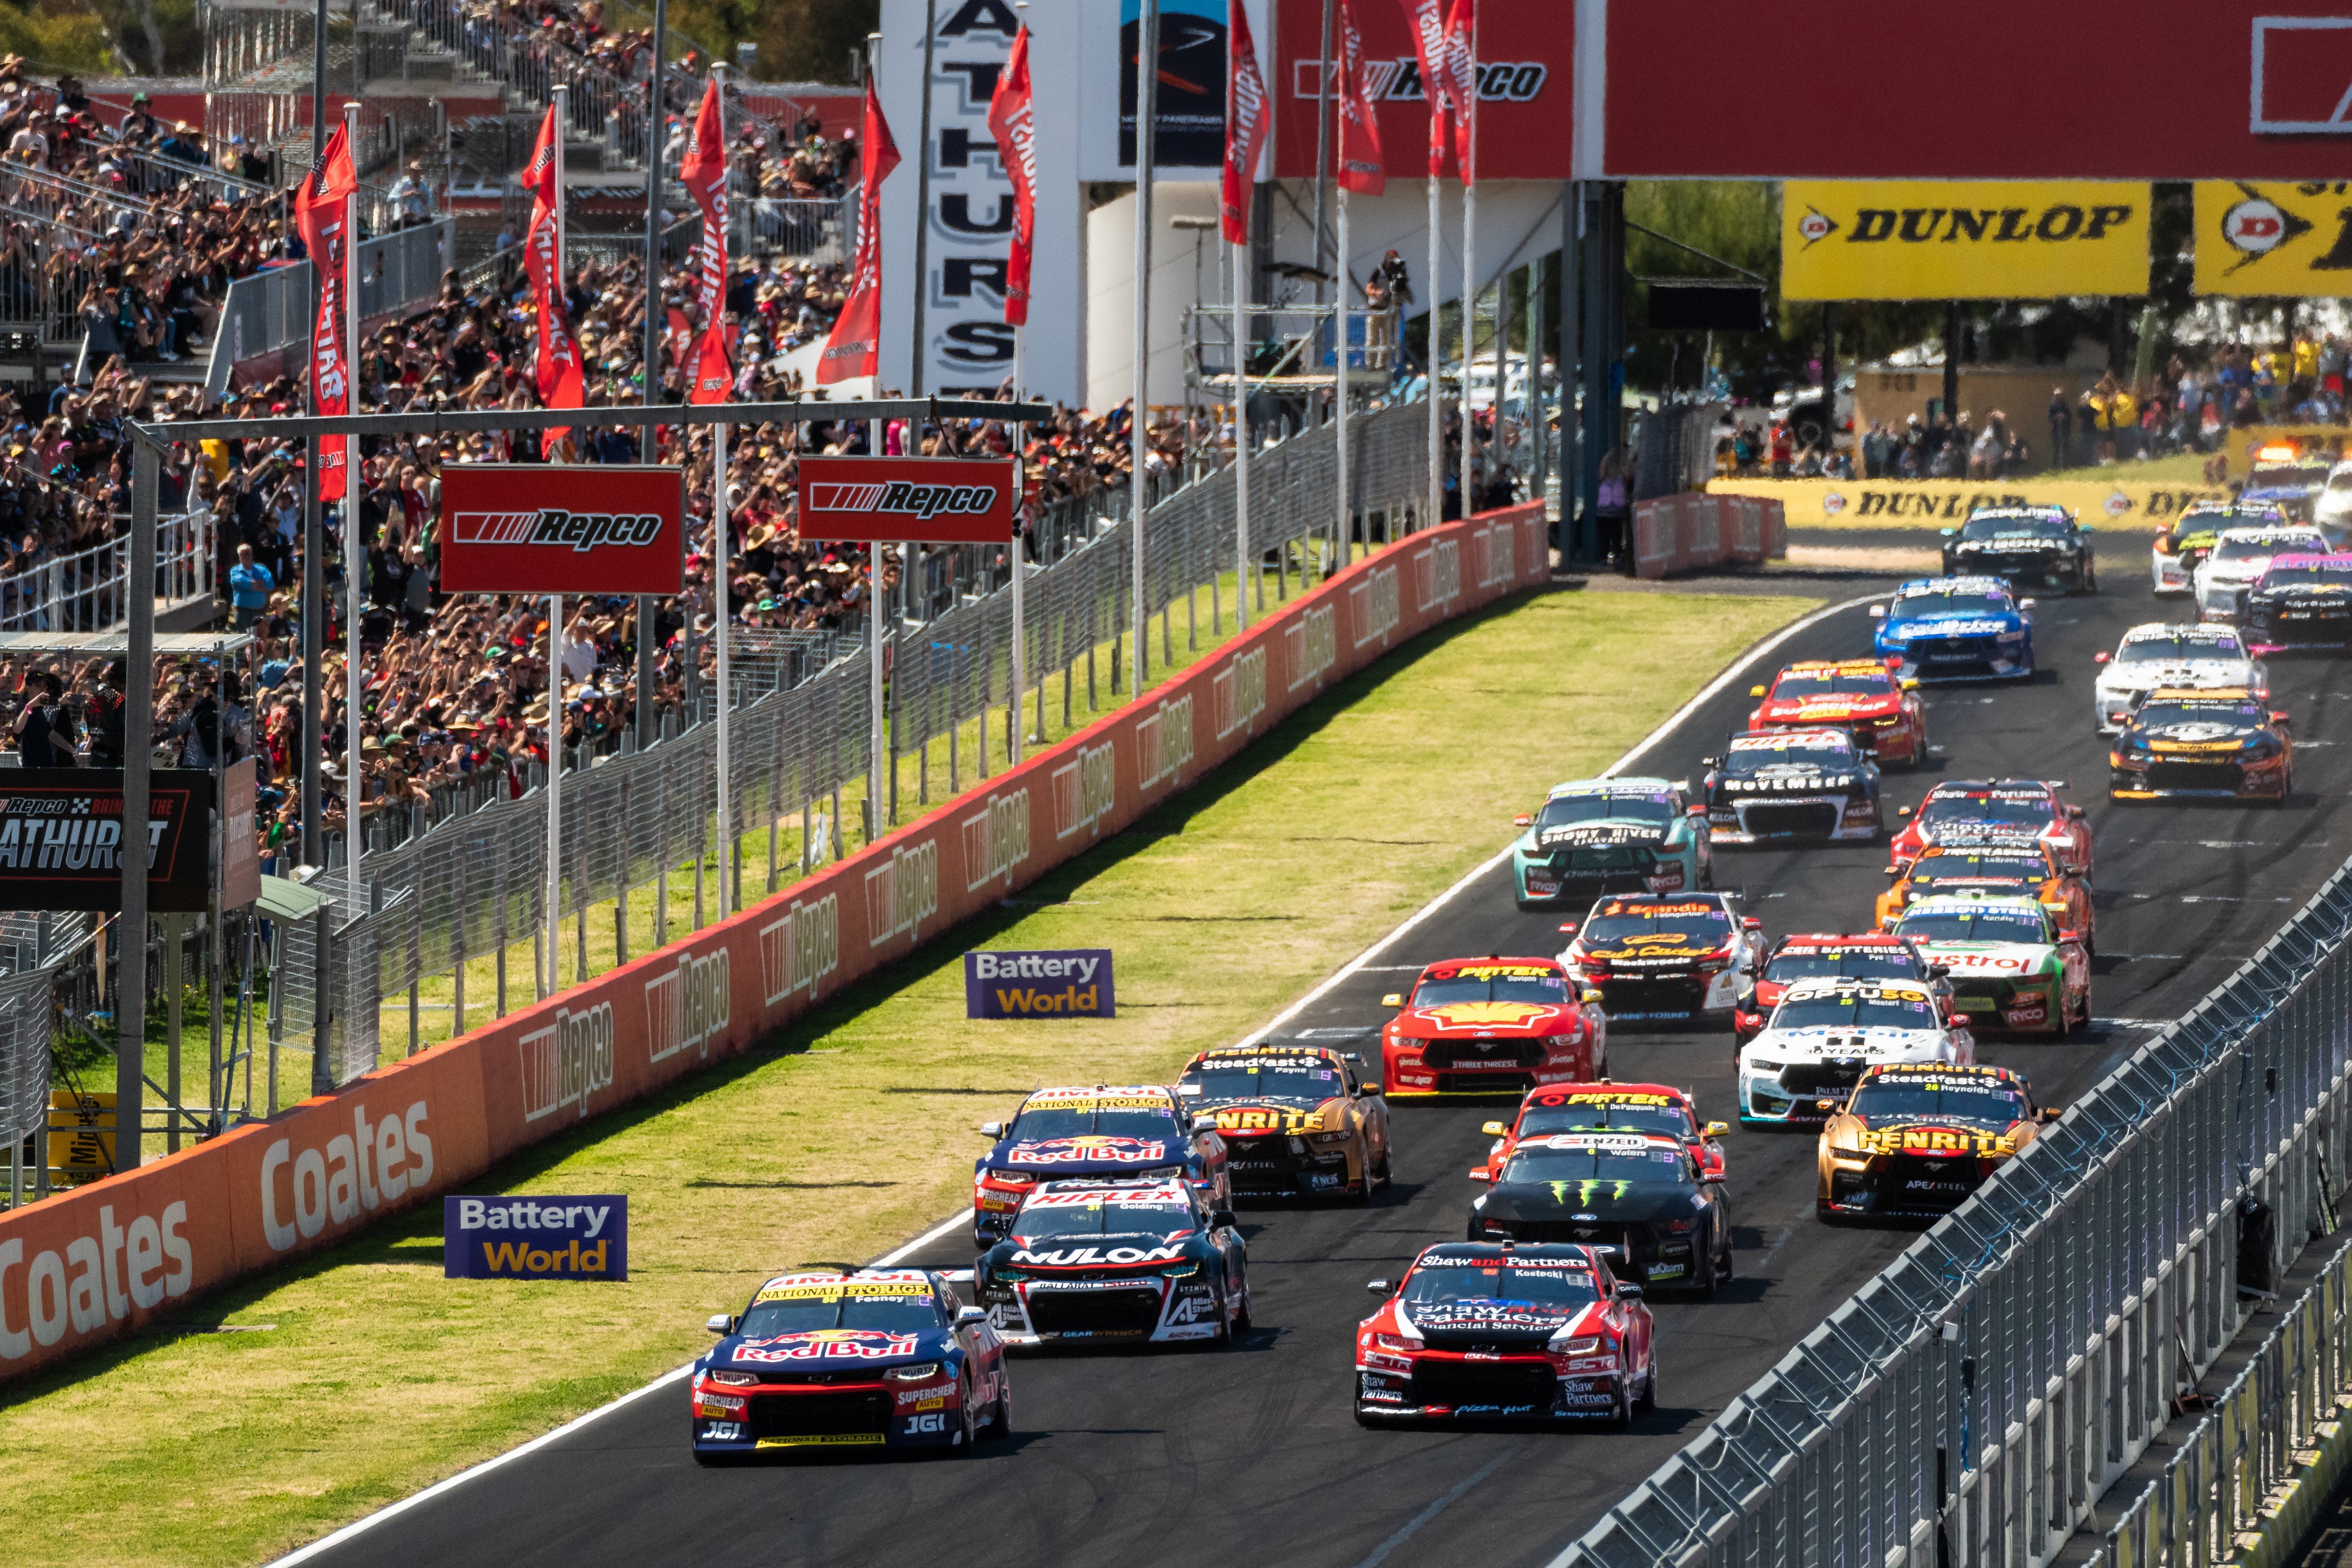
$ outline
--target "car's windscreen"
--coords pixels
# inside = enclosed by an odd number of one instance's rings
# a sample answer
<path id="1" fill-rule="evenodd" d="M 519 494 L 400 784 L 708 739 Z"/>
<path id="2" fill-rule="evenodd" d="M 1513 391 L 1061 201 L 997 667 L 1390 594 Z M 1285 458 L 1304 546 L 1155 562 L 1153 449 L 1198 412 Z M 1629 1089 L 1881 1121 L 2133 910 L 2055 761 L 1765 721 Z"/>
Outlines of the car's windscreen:
<path id="1" fill-rule="evenodd" d="M 1521 1114 L 1517 1128 L 1518 1137 L 1528 1138 L 1558 1133 L 1596 1131 L 1654 1131 L 1687 1138 L 1694 1129 L 1688 1113 L 1677 1105 L 1653 1105 L 1620 1104 L 1531 1107 Z"/>
<path id="2" fill-rule="evenodd" d="M 787 1288 L 780 1300 L 753 1301 L 736 1331 L 748 1339 L 841 1329 L 910 1332 L 939 1327 L 940 1315 L 929 1292 L 870 1292 Z"/>
<path id="3" fill-rule="evenodd" d="M 2253 702 L 2166 700 L 2143 703 L 2133 714 L 2133 724 L 2142 729 L 2163 730 L 2179 726 L 2209 727 L 2223 731 L 2236 731 L 2261 727 L 2266 720 L 2266 710 Z"/>
<path id="4" fill-rule="evenodd" d="M 1433 1259 L 1414 1268 L 1402 1294 L 1408 1307 L 1482 1303 L 1580 1307 L 1601 1299 L 1592 1275 L 1587 1268 L 1507 1264 L 1496 1260 L 1449 1261 Z"/>
<path id="5" fill-rule="evenodd" d="M 2352 556 L 2340 561 L 2298 563 L 2291 566 L 2273 565 L 2265 573 L 2263 581 L 2264 586 L 2330 584 L 2338 587 L 2352 586 Z"/>
<path id="6" fill-rule="evenodd" d="M 1770 689 L 1771 700 L 1781 700 L 1833 696 L 1863 696 L 1880 697 L 1892 694 L 1895 689 L 1890 676 L 1884 670 L 1850 672 L 1784 672 Z"/>
<path id="7" fill-rule="evenodd" d="M 2003 908 L 1906 914 L 1898 924 L 1897 934 L 1916 941 L 1929 942 L 2021 943 L 2041 944 L 2049 942 L 2047 921 L 2037 911 Z"/>
<path id="8" fill-rule="evenodd" d="M 2341 468 L 2331 472 L 2327 480 L 2326 488 L 2331 491 L 2339 492 L 2352 490 L 2352 468 Z"/>
<path id="9" fill-rule="evenodd" d="M 1962 1079 L 1874 1079 L 1859 1086 L 1848 1109 L 1852 1113 L 1867 1118 L 1947 1118 L 2005 1125 L 2026 1118 L 2025 1096 L 2015 1089 L 1994 1080 Z"/>
<path id="10" fill-rule="evenodd" d="M 1934 1029 L 1938 1026 L 1932 1004 L 1923 998 L 1915 998 L 1841 994 L 1785 999 L 1774 1012 L 1770 1026 L 1775 1029 L 1824 1027 L 1839 1030 L 1877 1028 L 1914 1030 Z"/>
<path id="11" fill-rule="evenodd" d="M 2072 530 L 2064 518 L 2035 515 L 1998 515 L 1973 517 L 1963 525 L 1961 538 L 1972 541 L 2018 537 L 2062 539 L 2067 537 Z"/>
<path id="12" fill-rule="evenodd" d="M 1145 1200 L 1068 1201 L 1066 1194 L 1046 1194 L 1030 1198 L 1013 1224 L 1015 1236 L 1024 1241 L 1050 1237 L 1089 1237 L 1144 1233 L 1161 1235 L 1189 1231 L 1196 1227 L 1196 1219 L 1188 1203 L 1171 1195 Z"/>
<path id="13" fill-rule="evenodd" d="M 2185 661 L 2244 658 L 2244 647 L 2234 635 L 2223 632 L 2189 632 L 2182 631 L 2138 637 L 2126 641 L 2116 655 L 2115 663 L 2177 663 Z"/>
<path id="14" fill-rule="evenodd" d="M 2279 553 L 2308 552 L 2324 552 L 2326 545 L 2318 535 L 2262 534 L 2240 537 L 2224 537 L 2216 545 L 2211 559 L 2219 563 L 2265 559 Z"/>
<path id="15" fill-rule="evenodd" d="M 2005 615 L 2016 608 L 2012 600 L 2004 594 L 1987 592 L 1933 592 L 1898 596 L 1889 609 L 1889 618 L 1897 621 L 1964 616 L 1979 616 Z"/>
<path id="16" fill-rule="evenodd" d="M 1832 950 L 1828 952 L 1784 952 L 1769 959 L 1761 976 L 1764 981 L 1785 984 L 1806 978 L 1828 976 L 1860 978 L 1918 978 L 1920 970 L 1905 950 L 1889 948 Z"/>
<path id="17" fill-rule="evenodd" d="M 2284 521 L 2283 515 L 2274 509 L 2266 507 L 2207 509 L 2185 511 L 2172 528 L 2171 536 L 2176 541 L 2201 534 L 2210 535 L 2229 528 L 2253 526 Z"/>
<path id="18" fill-rule="evenodd" d="M 1548 1005 L 1561 1005 L 1569 999 L 1564 976 L 1559 973 L 1465 974 L 1424 980 L 1412 994 L 1412 1005 L 1422 1008 L 1464 1003 L 1493 1002 L 1517 1002 Z"/>
<path id="19" fill-rule="evenodd" d="M 1816 771 L 1845 769 L 1854 765 L 1854 752 L 1843 735 L 1802 734 L 1760 738 L 1743 737 L 1733 741 L 1724 757 L 1721 772 L 1733 776 L 1749 776 L 1775 768 L 1799 768 Z"/>
<path id="20" fill-rule="evenodd" d="M 1177 1131 L 1172 1109 L 1166 1106 L 1139 1107 L 1078 1106 L 1049 1104 L 1025 1108 L 1017 1116 L 1009 1136 L 1017 1141 L 1034 1142 L 1094 1135 L 1117 1136 L 1149 1140 L 1175 1138 Z"/>
<path id="21" fill-rule="evenodd" d="M 1545 1147 L 1518 1149 L 1507 1161 L 1500 1179 L 1506 1184 L 1536 1184 L 1562 1181 L 1620 1181 L 1674 1182 L 1686 1177 L 1686 1156 L 1678 1149 L 1658 1145 L 1642 1145 L 1626 1148 L 1597 1146 L 1559 1149 Z"/>
<path id="22" fill-rule="evenodd" d="M 1209 1100 L 1281 1099 L 1320 1102 L 1343 1092 L 1340 1071 L 1328 1063 L 1269 1060 L 1210 1063 L 1186 1070 L 1179 1083 L 1180 1093 Z"/>
<path id="23" fill-rule="evenodd" d="M 1917 819 L 1928 823 L 1985 822 L 2040 828 L 2053 819 L 2048 796 L 2034 792 L 2010 795 L 1971 793 L 1931 795 L 1920 807 Z"/>
<path id="24" fill-rule="evenodd" d="M 2252 489 L 2305 488 L 2321 486 L 2329 478 L 2329 467 L 2324 464 L 2291 464 L 2273 467 L 2256 467 L 2250 472 L 2246 488 Z"/>
<path id="25" fill-rule="evenodd" d="M 1605 946 L 1632 942 L 1654 942 L 1661 945 L 1714 946 L 1720 943 L 1732 929 L 1730 918 L 1718 905 L 1633 906 L 1605 905 L 1584 923 L 1578 934 L 1590 945 Z"/>
<path id="26" fill-rule="evenodd" d="M 1626 821 L 1669 826 L 1676 814 L 1671 795 L 1597 795 L 1563 796 L 1548 800 L 1537 817 L 1536 826 L 1540 828 L 1604 821 Z"/>

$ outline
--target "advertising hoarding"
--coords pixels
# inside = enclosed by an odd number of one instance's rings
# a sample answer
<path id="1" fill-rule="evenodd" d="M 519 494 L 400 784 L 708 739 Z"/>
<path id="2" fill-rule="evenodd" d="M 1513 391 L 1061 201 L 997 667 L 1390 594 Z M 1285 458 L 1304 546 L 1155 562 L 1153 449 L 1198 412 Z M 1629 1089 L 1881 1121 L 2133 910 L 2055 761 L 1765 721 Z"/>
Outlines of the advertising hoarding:
<path id="1" fill-rule="evenodd" d="M 627 1200 L 625 1194 L 512 1197 L 449 1195 L 444 1197 L 445 1278 L 625 1281 L 627 1278 Z"/>
<path id="2" fill-rule="evenodd" d="M 1111 1017 L 1117 1015 L 1111 949 L 972 952 L 964 954 L 968 1019 Z"/>
<path id="3" fill-rule="evenodd" d="M 121 769 L 13 769 L 0 775 L 0 908 L 27 910 L 114 912 L 121 909 L 121 839 L 124 775 Z M 150 774 L 150 816 L 146 835 L 150 858 L 149 897 L 151 912 L 194 913 L 207 907 L 212 774 L 194 770 L 155 769 Z"/>
<path id="4" fill-rule="evenodd" d="M 2149 284 L 2149 186 L 2103 182 L 1790 181 L 1782 190 L 1782 296 L 1794 300 L 2013 299 L 2145 294 Z"/>
<path id="5" fill-rule="evenodd" d="M 1020 468 L 1013 458 L 803 457 L 798 463 L 797 530 L 802 540 L 907 541 L 933 543 L 1007 543 L 1011 539 L 1020 485 Z"/>
<path id="6" fill-rule="evenodd" d="M 440 550 L 442 591 L 584 595 L 675 595 L 683 585 L 684 472 L 663 465 L 453 465 L 444 469 Z"/>
<path id="7" fill-rule="evenodd" d="M 2352 293 L 2352 186 L 2344 182 L 2294 184 L 2205 180 L 2195 184 L 2193 195 L 2194 292 L 2209 295 L 2331 297 Z M 2346 90 L 2352 93 L 2352 78 L 2347 78 Z"/>

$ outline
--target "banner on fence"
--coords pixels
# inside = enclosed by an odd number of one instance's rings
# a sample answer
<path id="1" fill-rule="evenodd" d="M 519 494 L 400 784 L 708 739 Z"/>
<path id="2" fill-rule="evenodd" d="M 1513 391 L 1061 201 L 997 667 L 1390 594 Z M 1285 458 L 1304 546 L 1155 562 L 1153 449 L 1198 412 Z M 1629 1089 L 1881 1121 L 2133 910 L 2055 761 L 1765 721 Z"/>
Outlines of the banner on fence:
<path id="1" fill-rule="evenodd" d="M 440 545 L 443 591 L 583 595 L 676 595 L 684 585 L 684 476 L 682 468 L 656 465 L 453 465 L 445 469 Z"/>
<path id="2" fill-rule="evenodd" d="M 1754 564 L 1786 556 L 1786 528 L 1783 509 L 1779 500 L 1738 495 L 1684 493 L 1637 502 L 1633 512 L 1636 576 L 1654 579 L 1679 571 L 1731 563 Z"/>
<path id="3" fill-rule="evenodd" d="M 625 1281 L 627 1278 L 627 1198 L 624 1194 L 586 1196 L 519 1197 L 448 1195 L 444 1198 L 445 1278 L 567 1279 Z"/>
<path id="4" fill-rule="evenodd" d="M 804 541 L 908 541 L 930 543 L 1005 543 L 1011 540 L 1021 485 L 1021 469 L 1014 459 L 833 457 L 802 457 L 798 466 L 797 533 Z"/>
<path id="5" fill-rule="evenodd" d="M 2137 531 L 2166 524 L 2185 507 L 2199 500 L 2229 499 L 2225 489 L 2189 483 L 2153 483 L 2140 480 L 2058 481 L 2025 477 L 1994 481 L 1940 480 L 1731 479 L 1708 483 L 1710 496 L 1748 496 L 1771 500 L 1781 505 L 1789 527 L 1927 530 L 1960 527 L 1977 508 L 2059 504 L 2075 513 L 2084 527 Z"/>
<path id="6" fill-rule="evenodd" d="M 26 910 L 110 912 L 121 909 L 121 840 L 124 776 L 121 770 L 65 768 L 11 770 L 0 783 L 0 908 Z M 144 835 L 150 858 L 149 906 L 153 912 L 201 912 L 207 904 L 212 775 L 193 770 L 156 769 L 150 775 L 150 816 Z"/>
<path id="7" fill-rule="evenodd" d="M 1112 950 L 970 952 L 964 957 L 968 1019 L 1110 1017 L 1116 1015 Z"/>

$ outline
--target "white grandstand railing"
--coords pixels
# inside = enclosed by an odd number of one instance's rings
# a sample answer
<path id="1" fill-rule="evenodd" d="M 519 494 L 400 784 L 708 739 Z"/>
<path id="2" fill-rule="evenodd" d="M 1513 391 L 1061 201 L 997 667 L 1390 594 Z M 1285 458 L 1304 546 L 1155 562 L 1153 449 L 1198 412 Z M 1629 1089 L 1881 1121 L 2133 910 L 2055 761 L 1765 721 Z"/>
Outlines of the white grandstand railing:
<path id="1" fill-rule="evenodd" d="M 0 576 L 0 632 L 103 631 L 121 626 L 127 611 L 127 517 L 117 516 L 118 534 L 95 545 L 37 564 L 29 570 Z M 208 510 L 197 507 L 182 515 L 157 518 L 155 598 L 168 605 L 210 595 L 215 592 L 215 563 L 214 519 Z"/>

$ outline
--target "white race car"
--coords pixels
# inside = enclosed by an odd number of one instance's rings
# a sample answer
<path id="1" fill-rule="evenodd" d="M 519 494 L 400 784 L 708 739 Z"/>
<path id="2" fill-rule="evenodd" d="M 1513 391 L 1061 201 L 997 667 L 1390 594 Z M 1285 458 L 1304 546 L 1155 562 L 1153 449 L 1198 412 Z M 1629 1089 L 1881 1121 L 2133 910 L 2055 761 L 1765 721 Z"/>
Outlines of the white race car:
<path id="1" fill-rule="evenodd" d="M 2265 665 L 2252 656 L 2234 627 L 2209 625 L 2144 623 L 2126 631 L 2114 654 L 2095 654 L 2095 662 L 2103 667 L 2095 681 L 2095 721 L 2099 734 L 2117 734 L 2137 699 L 2158 688 L 2247 687 L 2266 700 L 2269 689 Z"/>
<path id="2" fill-rule="evenodd" d="M 2277 554 L 2329 553 L 2326 534 L 2313 525 L 2291 524 L 2223 530 L 2211 553 L 2193 575 L 2194 591 L 2201 621 L 2231 621 L 2239 615 L 2245 593 Z"/>
<path id="3" fill-rule="evenodd" d="M 2339 461 L 2330 468 L 2324 489 L 2314 502 L 2312 519 L 2315 524 L 2338 541 L 2352 536 L 2352 461 Z"/>
<path id="4" fill-rule="evenodd" d="M 2170 527 L 2156 535 L 2151 552 L 2152 591 L 2158 595 L 2191 594 L 2194 573 L 2201 565 L 2223 530 L 2234 527 L 2285 526 L 2290 521 L 2284 510 L 2273 505 L 2223 500 L 2203 500 L 2191 503 L 2176 515 Z"/>
<path id="5" fill-rule="evenodd" d="M 1891 1063 L 1970 1064 L 1975 1060 L 1975 1041 L 1965 1022 L 1948 1014 L 1938 997 L 1926 984 L 1906 981 L 1825 977 L 1798 981 L 1783 994 L 1765 1028 L 1741 1048 L 1738 1058 L 1738 1116 L 1743 1124 L 1821 1123 L 1835 1113 L 1866 1068 Z"/>

